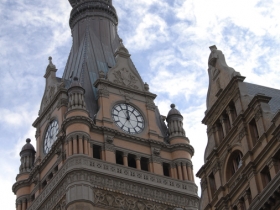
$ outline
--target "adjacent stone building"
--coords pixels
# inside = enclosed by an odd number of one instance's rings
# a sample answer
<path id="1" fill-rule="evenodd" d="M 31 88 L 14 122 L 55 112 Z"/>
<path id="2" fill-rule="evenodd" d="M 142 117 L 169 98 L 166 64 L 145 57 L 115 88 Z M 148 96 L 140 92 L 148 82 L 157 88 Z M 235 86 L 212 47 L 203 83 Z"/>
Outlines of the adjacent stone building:
<path id="1" fill-rule="evenodd" d="M 156 95 L 150 92 L 148 84 L 143 82 L 141 77 L 130 58 L 130 54 L 123 44 L 117 33 L 118 17 L 111 0 L 69 0 L 72 7 L 70 18 L 70 26 L 73 38 L 73 45 L 62 78 L 56 76 L 56 68 L 50 56 L 45 73 L 46 84 L 38 117 L 33 124 L 36 129 L 36 151 L 28 138 L 20 153 L 21 163 L 13 190 L 16 195 L 16 210 L 99 210 L 104 209 L 167 210 L 180 209 L 197 210 L 199 201 L 193 173 L 191 160 L 194 150 L 185 134 L 183 127 L 183 117 L 173 103 L 167 117 L 161 116 L 154 102 Z"/>
<path id="2" fill-rule="evenodd" d="M 279 171 L 280 163 L 280 111 L 280 90 L 275 89 L 244 82 L 245 78 L 233 69 L 227 65 L 223 53 L 214 46 L 212 46 L 208 63 L 209 85 L 207 97 L 207 108 L 203 122 L 207 127 L 208 143 L 205 152 L 204 159 L 205 163 L 198 172 L 197 176 L 201 178 L 201 182 L 202 194 L 200 202 L 200 210 L 276 210 L 280 209 L 280 175 Z"/>

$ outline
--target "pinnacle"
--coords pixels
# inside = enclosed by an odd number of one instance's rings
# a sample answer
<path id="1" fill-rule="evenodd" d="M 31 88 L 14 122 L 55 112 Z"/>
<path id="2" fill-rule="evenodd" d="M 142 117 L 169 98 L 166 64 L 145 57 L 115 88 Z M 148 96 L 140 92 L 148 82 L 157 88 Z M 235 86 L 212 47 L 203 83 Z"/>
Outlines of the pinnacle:
<path id="1" fill-rule="evenodd" d="M 171 104 L 170 106 L 173 110 L 175 108 L 175 104 Z"/>
<path id="2" fill-rule="evenodd" d="M 28 137 L 26 140 L 27 143 L 30 143 L 31 141 L 30 137 L 29 139 Z"/>

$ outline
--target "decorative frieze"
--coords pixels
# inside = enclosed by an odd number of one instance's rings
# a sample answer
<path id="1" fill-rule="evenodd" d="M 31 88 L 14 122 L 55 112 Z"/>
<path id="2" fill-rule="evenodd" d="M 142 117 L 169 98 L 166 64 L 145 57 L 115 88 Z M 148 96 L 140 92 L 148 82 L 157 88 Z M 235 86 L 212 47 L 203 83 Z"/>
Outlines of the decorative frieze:
<path id="1" fill-rule="evenodd" d="M 152 198 L 157 202 L 165 203 L 167 202 L 171 205 L 188 206 L 192 206 L 194 207 L 198 205 L 197 188 L 194 183 L 176 180 L 166 177 L 159 176 L 151 173 L 106 162 L 77 155 L 67 159 L 65 163 L 52 179 L 47 185 L 42 192 L 31 205 L 29 210 L 41 209 L 43 210 L 52 209 L 53 207 L 64 194 L 68 185 L 76 181 L 86 181 L 91 183 L 94 188 L 101 188 L 112 189 L 109 191 L 116 191 L 135 196 L 139 196 L 140 195 L 146 197 L 145 199 Z M 170 195 L 170 190 L 174 192 Z M 135 184 L 136 180 L 139 184 Z M 160 191 L 156 190 L 160 187 Z"/>

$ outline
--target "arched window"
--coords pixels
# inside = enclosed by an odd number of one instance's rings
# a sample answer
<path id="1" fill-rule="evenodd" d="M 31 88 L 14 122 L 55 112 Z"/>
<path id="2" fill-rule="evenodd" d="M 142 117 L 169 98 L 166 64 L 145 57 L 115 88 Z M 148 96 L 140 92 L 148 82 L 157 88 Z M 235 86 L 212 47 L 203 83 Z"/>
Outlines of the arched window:
<path id="1" fill-rule="evenodd" d="M 237 171 L 242 165 L 242 160 L 243 154 L 238 150 L 237 150 L 233 152 L 230 157 L 228 161 L 227 168 L 227 180 L 229 180 Z"/>

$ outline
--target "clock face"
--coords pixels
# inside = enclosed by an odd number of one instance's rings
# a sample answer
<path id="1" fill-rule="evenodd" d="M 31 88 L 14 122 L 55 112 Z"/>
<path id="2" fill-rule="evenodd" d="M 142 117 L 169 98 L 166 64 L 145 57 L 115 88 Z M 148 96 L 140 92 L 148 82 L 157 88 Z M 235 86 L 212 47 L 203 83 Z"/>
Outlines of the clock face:
<path id="1" fill-rule="evenodd" d="M 59 129 L 58 128 L 58 123 L 55 119 L 54 121 L 52 121 L 47 130 L 44 141 L 44 151 L 46 155 L 50 150 L 53 144 L 57 139 L 57 134 Z"/>
<path id="2" fill-rule="evenodd" d="M 118 104 L 114 106 L 112 110 L 112 116 L 117 126 L 118 126 L 124 131 L 130 134 L 136 134 L 142 132 L 144 128 L 144 121 L 143 117 L 137 109 L 130 105 L 126 104 Z"/>

